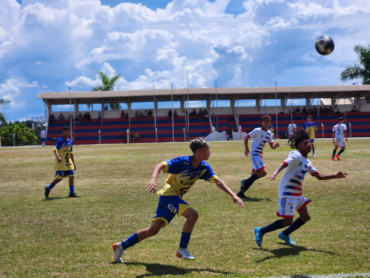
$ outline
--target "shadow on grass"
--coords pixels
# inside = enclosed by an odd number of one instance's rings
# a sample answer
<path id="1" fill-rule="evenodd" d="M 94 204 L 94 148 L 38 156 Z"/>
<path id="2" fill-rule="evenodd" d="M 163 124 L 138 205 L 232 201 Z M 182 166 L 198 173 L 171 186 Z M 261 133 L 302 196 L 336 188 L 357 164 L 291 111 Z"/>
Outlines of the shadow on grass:
<path id="1" fill-rule="evenodd" d="M 299 246 L 295 245 L 294 246 L 281 243 L 279 244 L 283 245 L 287 247 L 284 247 L 272 250 L 262 248 L 258 250 L 269 251 L 272 255 L 266 257 L 255 262 L 260 263 L 273 258 L 279 258 L 289 256 L 296 256 L 303 252 L 307 251 L 314 252 L 324 253 L 332 255 L 336 255 L 336 253 L 328 251 L 323 250 L 313 249 L 307 248 L 303 246 Z"/>
<path id="2" fill-rule="evenodd" d="M 254 202 L 267 201 L 271 201 L 271 199 L 267 198 L 254 198 L 249 197 L 241 199 L 245 202 Z"/>
<path id="3" fill-rule="evenodd" d="M 69 196 L 64 196 L 66 197 L 50 197 L 46 199 L 45 197 L 44 201 L 50 201 L 62 199 L 69 199 Z"/>
<path id="4" fill-rule="evenodd" d="M 125 262 L 125 263 L 121 265 L 131 266 L 129 265 L 138 266 L 144 266 L 146 270 L 148 273 L 141 275 L 136 276 L 136 278 L 146 277 L 153 276 L 176 275 L 183 275 L 188 274 L 192 272 L 208 272 L 216 274 L 229 275 L 235 275 L 235 273 L 220 271 L 215 270 L 208 268 L 183 268 L 171 265 L 168 265 L 156 263 L 152 263 L 132 262 Z"/>

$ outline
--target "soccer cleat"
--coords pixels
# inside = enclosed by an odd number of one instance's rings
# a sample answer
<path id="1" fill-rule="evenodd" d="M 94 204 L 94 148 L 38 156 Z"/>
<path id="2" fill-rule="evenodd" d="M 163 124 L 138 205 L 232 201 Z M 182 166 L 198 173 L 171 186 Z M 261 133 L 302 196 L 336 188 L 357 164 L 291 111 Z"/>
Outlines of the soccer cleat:
<path id="1" fill-rule="evenodd" d="M 45 187 L 45 191 L 44 194 L 47 200 L 48 199 L 49 199 L 50 188 L 49 190 L 48 187 Z"/>
<path id="2" fill-rule="evenodd" d="M 121 243 L 114 243 L 112 246 L 112 248 L 114 252 L 114 263 L 123 263 L 123 261 L 121 257 L 122 257 L 123 253 L 123 248 Z"/>
<path id="3" fill-rule="evenodd" d="M 179 248 L 176 254 L 177 257 L 189 260 L 195 260 L 195 257 L 185 248 Z"/>
<path id="4" fill-rule="evenodd" d="M 239 198 L 245 201 L 249 199 L 249 197 L 247 197 L 244 193 L 240 192 L 238 192 L 237 195 Z"/>
<path id="5" fill-rule="evenodd" d="M 290 238 L 289 234 L 288 236 L 283 234 L 283 232 L 280 232 L 278 236 L 278 237 L 283 240 L 288 244 L 293 245 L 297 244 Z"/>
<path id="6" fill-rule="evenodd" d="M 334 155 L 336 156 L 337 160 L 340 160 L 340 158 L 338 154 Z"/>
<path id="7" fill-rule="evenodd" d="M 330 160 L 334 161 L 336 159 L 333 158 Z"/>
<path id="8" fill-rule="evenodd" d="M 255 234 L 255 240 L 258 246 L 261 247 L 262 243 L 262 241 L 264 234 L 260 232 L 261 228 L 260 227 L 256 227 L 254 230 Z"/>
<path id="9" fill-rule="evenodd" d="M 312 157 L 316 157 L 314 153 L 312 156 Z"/>
<path id="10" fill-rule="evenodd" d="M 81 196 L 79 195 L 78 195 L 74 192 L 72 193 L 71 194 L 70 192 L 69 197 L 77 198 Z"/>

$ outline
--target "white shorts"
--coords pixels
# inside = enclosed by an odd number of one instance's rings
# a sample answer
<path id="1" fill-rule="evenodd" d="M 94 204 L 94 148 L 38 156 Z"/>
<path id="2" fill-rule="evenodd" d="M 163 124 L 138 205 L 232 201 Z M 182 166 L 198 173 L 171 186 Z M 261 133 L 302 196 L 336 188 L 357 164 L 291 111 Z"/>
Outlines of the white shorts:
<path id="1" fill-rule="evenodd" d="M 338 146 L 342 148 L 345 147 L 345 139 L 343 138 L 337 137 L 335 140 L 335 146 Z"/>
<path id="2" fill-rule="evenodd" d="M 295 210 L 299 211 L 303 209 L 307 204 L 311 202 L 311 199 L 308 199 L 302 196 L 298 197 L 286 197 L 278 198 L 278 209 L 277 214 L 279 217 L 291 219 L 293 218 L 295 214 Z"/>
<path id="3" fill-rule="evenodd" d="M 252 169 L 253 171 L 257 171 L 261 169 L 265 168 L 264 162 L 263 161 L 261 157 L 259 156 L 250 156 L 250 158 L 252 165 Z"/>

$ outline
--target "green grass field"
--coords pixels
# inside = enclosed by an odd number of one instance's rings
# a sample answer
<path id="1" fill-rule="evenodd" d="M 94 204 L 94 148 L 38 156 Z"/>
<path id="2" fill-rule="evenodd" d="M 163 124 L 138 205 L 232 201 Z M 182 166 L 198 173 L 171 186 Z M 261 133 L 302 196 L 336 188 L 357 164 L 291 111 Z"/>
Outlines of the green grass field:
<path id="1" fill-rule="evenodd" d="M 350 139 L 341 161 L 331 161 L 332 144 L 330 140 L 318 140 L 316 144 L 317 157 L 309 159 L 322 174 L 333 174 L 340 170 L 348 172 L 348 178 L 339 180 L 319 181 L 309 175 L 305 178 L 303 196 L 313 199 L 308 208 L 312 219 L 292 235 L 298 246 L 293 247 L 284 244 L 277 237 L 278 231 L 264 235 L 263 248 L 258 248 L 254 240 L 254 227 L 266 225 L 277 219 L 276 215 L 278 182 L 282 174 L 273 182 L 264 178 L 255 182 L 247 194 L 254 199 L 241 208 L 234 204 L 231 199 L 214 185 L 200 180 L 183 198 L 201 214 L 192 235 L 189 250 L 197 257 L 195 261 L 180 260 L 175 256 L 184 219 L 178 216 L 156 236 L 148 239 L 127 250 L 123 258 L 126 264 L 111 264 L 113 258 L 112 243 L 120 241 L 149 224 L 157 206 L 157 196 L 146 191 L 145 186 L 149 180 L 155 163 L 178 156 L 191 154 L 187 143 L 75 146 L 74 153 L 77 166 L 75 191 L 83 197 L 76 199 L 68 198 L 68 181 L 64 180 L 55 187 L 50 194 L 51 200 L 44 200 L 44 188 L 52 181 L 54 172 L 52 147 L 0 148 L 0 277 L 7 277 L 232 277 L 288 276 L 303 275 L 323 275 L 339 273 L 362 273 L 357 276 L 370 276 L 369 244 L 370 156 L 369 139 Z M 243 155 L 243 142 L 210 142 L 212 155 L 209 161 L 216 174 L 228 184 L 234 191 L 238 191 L 240 179 L 250 176 L 251 162 Z M 287 157 L 290 150 L 286 145 L 286 141 L 281 141 L 282 146 L 276 150 L 265 147 L 264 160 L 269 174 Z M 162 184 L 166 175 L 160 174 L 157 184 Z"/>

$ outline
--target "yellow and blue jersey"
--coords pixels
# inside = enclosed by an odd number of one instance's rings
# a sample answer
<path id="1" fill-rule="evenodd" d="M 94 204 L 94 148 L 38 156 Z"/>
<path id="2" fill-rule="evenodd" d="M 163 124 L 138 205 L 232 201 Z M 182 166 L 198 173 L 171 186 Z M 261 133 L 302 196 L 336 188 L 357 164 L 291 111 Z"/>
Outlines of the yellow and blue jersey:
<path id="1" fill-rule="evenodd" d="M 58 153 L 63 162 L 59 163 L 56 159 L 55 157 L 54 166 L 56 171 L 66 171 L 73 170 L 74 168 L 73 162 L 70 156 L 73 150 L 73 143 L 71 139 L 69 137 L 68 140 L 67 140 L 62 137 L 59 137 L 54 148 Z"/>
<path id="2" fill-rule="evenodd" d="M 176 195 L 182 197 L 192 186 L 198 179 L 202 179 L 209 182 L 214 182 L 214 180 L 219 178 L 215 174 L 210 166 L 207 162 L 203 161 L 200 164 L 196 169 L 193 168 L 191 160 L 192 156 L 183 156 L 168 160 L 162 162 L 164 166 L 163 171 L 165 173 L 169 173 L 164 185 L 164 188 L 157 192 L 162 196 L 172 196 Z"/>
<path id="3" fill-rule="evenodd" d="M 316 123 L 313 121 L 311 121 L 310 125 L 308 122 L 304 123 L 303 128 L 309 135 L 310 139 L 315 139 L 315 132 L 317 129 Z"/>

